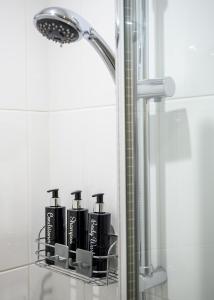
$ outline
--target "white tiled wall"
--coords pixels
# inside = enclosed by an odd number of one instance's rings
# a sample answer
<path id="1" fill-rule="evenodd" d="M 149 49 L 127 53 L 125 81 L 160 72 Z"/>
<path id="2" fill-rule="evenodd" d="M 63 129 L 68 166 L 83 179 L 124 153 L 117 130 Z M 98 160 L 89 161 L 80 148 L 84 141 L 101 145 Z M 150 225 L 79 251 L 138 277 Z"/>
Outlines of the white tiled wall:
<path id="1" fill-rule="evenodd" d="M 27 152 L 27 116 L 25 112 L 13 111 L 0 111 L 0 130 L 1 144 L 0 159 L 1 163 L 0 174 L 1 189 L 0 194 L 2 208 L 0 212 L 0 226 L 1 230 L 0 241 L 1 245 L 5 245 L 1 249 L 0 270 L 8 269 L 14 266 L 22 265 L 28 263 L 28 232 L 29 228 L 28 181 L 28 174 L 27 165 L 28 161 Z M 14 256 L 14 249 L 16 254 Z"/>
<path id="2" fill-rule="evenodd" d="M 42 9 L 47 6 L 47 0 L 25 0 L 26 4 L 26 63 L 26 87 L 27 109 L 35 111 L 47 111 L 49 108 L 49 99 L 48 64 L 48 52 L 46 40 L 42 38 L 38 31 L 36 30 L 34 25 L 33 20 L 34 15 Z"/>
<path id="3" fill-rule="evenodd" d="M 1 70 L 0 74 L 1 90 L 1 98 L 0 107 L 4 109 L 6 108 L 13 109 L 25 109 L 27 104 L 26 93 L 26 81 L 25 83 L 26 75 L 26 9 L 24 0 L 16 0 L 14 1 L 5 1 L 1 3 L 1 8 L 3 12 L 2 17 L 0 21 L 0 34 L 2 38 L 0 49 L 0 60 Z M 8 20 L 8 15 L 10 17 Z"/>
<path id="4" fill-rule="evenodd" d="M 106 210 L 112 212 L 112 218 L 113 224 L 117 227 L 117 221 L 116 177 L 116 153 L 115 149 L 116 141 L 116 119 L 115 106 L 107 107 L 92 109 L 86 109 L 75 111 L 58 112 L 52 113 L 50 122 L 51 138 L 51 162 L 50 170 L 52 186 L 60 186 L 61 190 L 61 196 L 67 207 L 71 207 L 73 197 L 69 194 L 73 191 L 79 189 L 83 190 L 84 205 L 93 210 L 94 199 L 90 196 L 95 193 L 104 192 L 105 206 Z"/>
<path id="5" fill-rule="evenodd" d="M 28 282 L 28 268 L 24 267 L 26 268 L 20 268 L 12 271 L 8 271 L 1 273 L 0 274 L 0 296 L 2 300 L 10 300 L 14 299 L 21 300 L 27 300 L 29 299 Z"/>
<path id="6" fill-rule="evenodd" d="M 160 76 L 168 74 L 175 79 L 177 88 L 175 98 L 183 98 L 204 95 L 213 95 L 214 91 L 213 82 L 214 52 L 214 43 L 212 37 L 212 29 L 214 24 L 213 15 L 213 0 L 208 0 L 204 1 L 200 0 L 178 1 L 180 0 L 155 0 L 150 2 L 150 33 L 149 37 L 152 44 L 154 53 L 150 55 L 151 63 L 154 68 L 153 72 Z"/>
<path id="7" fill-rule="evenodd" d="M 70 287 L 71 283 L 69 278 L 49 271 L 44 270 L 43 268 L 39 268 L 36 266 L 31 266 L 29 269 L 29 276 L 28 274 L 29 286 L 28 285 L 29 298 L 27 299 L 34 300 L 59 300 L 63 298 L 63 299 L 68 300 L 72 299 L 71 296 L 71 291 Z M 10 300 L 14 300 L 17 298 L 12 298 Z M 83 299 L 77 298 L 77 300 L 81 300 Z"/>
<path id="8" fill-rule="evenodd" d="M 35 234 L 43 221 L 43 208 L 46 199 L 44 194 L 49 182 L 49 121 L 47 89 L 47 47 L 42 40 L 37 37 L 32 20 L 34 13 L 45 5 L 46 1 L 21 0 L 17 1 L 1 1 L 0 6 L 2 13 L 0 28 L 2 41 L 0 48 L 0 80 L 1 84 L 0 101 L 0 137 L 1 141 L 0 154 L 0 196 L 2 209 L 0 211 L 0 300 L 16 300 L 47 299 L 39 297 L 40 293 L 39 288 L 35 291 L 35 287 L 32 283 L 32 279 L 38 288 L 44 273 L 38 275 L 39 271 L 34 272 L 25 265 L 35 260 L 35 256 L 33 255 Z M 54 292 L 49 299 L 53 299 Z"/>
<path id="9" fill-rule="evenodd" d="M 35 239 L 39 231 L 44 224 L 44 206 L 48 205 L 46 194 L 47 187 L 49 187 L 50 179 L 50 160 L 49 133 L 50 129 L 49 122 L 49 115 L 45 112 L 29 112 L 28 115 L 28 182 L 29 180 L 28 187 L 29 187 L 28 196 L 31 202 L 30 205 L 29 217 L 30 219 L 29 231 L 30 235 L 30 243 L 29 256 L 31 261 L 35 261 L 35 254 L 36 246 Z"/>
<path id="10" fill-rule="evenodd" d="M 105 204 L 106 210 L 112 213 L 112 222 L 117 233 L 118 226 L 117 219 L 117 208 L 118 204 L 116 187 L 117 179 L 117 173 L 116 156 L 117 152 L 116 131 L 116 104 L 115 85 L 104 63 L 95 51 L 85 40 L 61 48 L 55 44 L 49 43 L 50 96 L 50 103 L 52 112 L 50 118 L 50 146 L 50 157 L 51 161 L 50 168 L 51 187 L 59 186 L 63 202 L 68 208 L 72 205 L 70 193 L 74 190 L 79 189 L 83 191 L 84 204 L 92 212 L 94 201 L 90 195 L 100 192 L 105 192 Z M 62 0 L 60 5 L 78 13 L 90 22 L 114 50 L 114 0 L 101 2 L 97 0 L 90 1 L 82 0 L 78 1 L 74 0 L 68 1 Z M 118 287 L 108 289 L 102 288 L 91 288 L 81 283 L 71 281 L 70 288 L 70 298 L 76 300 L 92 300 L 99 299 L 118 298 Z M 50 5 L 59 5 L 59 1 L 51 0 Z"/>
<path id="11" fill-rule="evenodd" d="M 150 70 L 151 76 L 171 76 L 175 79 L 177 89 L 174 99 L 168 99 L 162 104 L 151 105 L 151 125 L 152 130 L 151 147 L 156 147 L 159 140 L 159 152 L 152 151 L 152 174 L 156 174 L 156 182 L 153 177 L 152 181 L 160 186 L 157 194 L 152 194 L 153 207 L 153 216 L 158 216 L 158 221 L 153 221 L 153 235 L 156 239 L 153 243 L 154 252 L 153 259 L 155 265 L 159 264 L 166 268 L 168 276 L 168 281 L 166 285 L 148 292 L 148 299 L 193 300 L 213 300 L 214 291 L 212 279 L 214 275 L 213 266 L 214 225 L 213 221 L 214 209 L 213 199 L 214 191 L 214 161 L 213 156 L 214 144 L 213 140 L 214 132 L 214 62 L 213 57 L 214 41 L 212 37 L 214 1 L 180 1 L 176 0 L 160 1 L 150 1 Z"/>
<path id="12" fill-rule="evenodd" d="M 115 86 L 112 80 L 111 76 L 102 60 L 90 45 L 83 39 L 71 45 L 65 45 L 61 48 L 59 45 L 49 42 L 49 65 L 50 87 L 50 104 L 52 110 L 67 110 L 77 108 L 81 109 L 83 108 L 115 104 Z M 115 46 L 114 41 L 114 0 L 106 0 L 102 1 L 96 0 L 91 1 L 81 0 L 73 0 L 69 1 L 65 0 L 60 1 L 54 0 L 49 0 L 51 6 L 62 6 L 74 11 L 81 15 L 89 22 L 114 50 Z"/>
<path id="13" fill-rule="evenodd" d="M 13 1 L 9 0 L 0 2 L 0 8 L 4 13 L 0 21 L 0 30 L 2 41 L 0 48 L 0 80 L 1 84 L 0 103 L 0 138 L 2 142 L 0 150 L 0 195 L 2 208 L 0 212 L 0 300 L 49 300 L 70 299 L 79 300 L 103 298 L 107 300 L 110 290 L 103 288 L 90 288 L 81 283 L 76 282 L 33 266 L 27 268 L 25 265 L 35 260 L 35 239 L 38 231 L 44 222 L 44 206 L 48 204 L 47 187 L 59 187 L 62 200 L 67 206 L 71 206 L 70 192 L 78 188 L 82 189 L 86 204 L 92 211 L 93 205 L 90 194 L 97 192 L 104 192 L 106 197 L 106 210 L 112 212 L 112 222 L 117 232 L 116 165 L 116 130 L 115 85 L 105 65 L 91 46 L 84 40 L 72 45 L 68 45 L 61 48 L 42 37 L 35 29 L 32 21 L 34 14 L 44 7 L 51 5 L 63 6 L 72 9 L 86 18 L 114 49 L 114 1 L 77 1 L 25 0 Z M 117 287 L 111 289 L 111 297 L 117 299 Z"/>

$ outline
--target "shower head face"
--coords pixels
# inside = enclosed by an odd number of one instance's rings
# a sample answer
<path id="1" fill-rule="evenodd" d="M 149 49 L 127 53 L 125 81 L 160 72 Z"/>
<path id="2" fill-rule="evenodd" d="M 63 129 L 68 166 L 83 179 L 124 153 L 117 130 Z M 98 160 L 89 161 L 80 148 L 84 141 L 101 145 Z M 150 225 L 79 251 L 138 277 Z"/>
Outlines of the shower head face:
<path id="1" fill-rule="evenodd" d="M 79 34 L 76 30 L 65 23 L 62 22 L 57 20 L 49 19 L 44 19 L 46 18 L 39 20 L 37 23 L 37 28 L 40 33 L 47 38 L 47 39 L 52 40 L 55 42 L 59 42 L 60 44 L 69 43 L 73 42 L 79 39 Z"/>
<path id="2" fill-rule="evenodd" d="M 48 39 L 61 44 L 70 43 L 74 42 L 82 38 L 86 31 L 89 26 L 85 26 L 86 23 L 81 17 L 74 13 L 65 9 L 56 7 L 51 7 L 43 10 L 34 17 L 34 23 L 39 32 Z"/>
<path id="3" fill-rule="evenodd" d="M 93 46 L 95 50 L 100 56 L 104 61 L 108 68 L 114 80 L 115 78 L 115 56 L 110 48 L 104 40 L 91 26 L 86 20 L 77 14 L 72 11 L 63 8 L 57 7 L 50 7 L 44 9 L 40 12 L 34 17 L 34 24 L 39 32 L 48 39 L 61 44 L 70 43 L 80 40 L 83 37 Z"/>

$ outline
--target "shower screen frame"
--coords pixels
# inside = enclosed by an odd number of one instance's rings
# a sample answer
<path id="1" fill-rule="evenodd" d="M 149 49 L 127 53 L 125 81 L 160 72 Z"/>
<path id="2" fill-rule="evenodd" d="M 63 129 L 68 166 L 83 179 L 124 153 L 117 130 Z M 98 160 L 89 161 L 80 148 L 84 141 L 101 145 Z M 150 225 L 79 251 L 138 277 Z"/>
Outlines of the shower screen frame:
<path id="1" fill-rule="evenodd" d="M 149 62 L 148 15 L 148 8 L 149 0 L 117 0 L 117 56 L 116 75 L 118 106 L 119 176 L 120 246 L 120 299 L 127 300 L 133 300 L 144 299 L 145 293 L 147 289 L 161 284 L 167 280 L 167 275 L 165 270 L 160 265 L 154 270 L 151 259 L 151 242 L 150 179 L 150 100 L 161 102 L 164 97 L 170 97 L 174 95 L 175 91 L 175 85 L 174 80 L 170 77 L 155 79 L 149 79 Z"/>
<path id="2" fill-rule="evenodd" d="M 135 300 L 139 299 L 139 252 L 138 235 L 137 198 L 137 194 L 138 184 L 136 180 L 138 171 L 137 154 L 137 100 L 137 63 L 136 59 L 137 47 L 137 23 L 136 10 L 137 0 L 117 0 L 117 49 L 116 80 L 118 104 L 119 160 L 119 183 L 120 239 L 120 299 L 127 300 Z"/>

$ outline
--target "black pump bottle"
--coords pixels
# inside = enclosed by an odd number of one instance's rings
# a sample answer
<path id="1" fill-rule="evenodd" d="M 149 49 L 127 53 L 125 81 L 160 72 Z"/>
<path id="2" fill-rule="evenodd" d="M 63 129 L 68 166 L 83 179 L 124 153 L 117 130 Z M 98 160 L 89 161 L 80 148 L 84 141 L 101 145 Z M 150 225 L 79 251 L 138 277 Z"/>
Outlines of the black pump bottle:
<path id="1" fill-rule="evenodd" d="M 103 205 L 104 207 L 103 198 L 104 193 L 99 193 L 101 194 L 96 194 L 92 196 L 97 198 L 94 211 L 93 213 L 89 213 L 89 251 L 93 252 L 94 256 L 107 256 L 110 245 L 111 213 L 104 212 Z M 93 258 L 93 271 L 95 271 L 93 274 L 94 277 L 105 277 L 107 268 L 107 259 L 99 259 Z M 100 271 L 100 274 L 95 272 Z"/>
<path id="2" fill-rule="evenodd" d="M 59 189 L 52 189 L 54 190 L 49 190 L 46 192 L 51 193 L 52 193 L 52 198 L 50 199 L 54 202 L 49 206 L 45 208 L 45 238 L 46 244 L 55 245 L 55 243 L 65 244 L 65 207 L 60 206 L 59 203 L 59 198 L 58 193 Z M 55 252 L 54 248 L 52 247 L 46 246 L 46 256 L 54 256 Z M 46 259 L 46 263 L 50 264 L 54 264 L 54 262 L 50 259 Z"/>
<path id="3" fill-rule="evenodd" d="M 77 248 L 87 250 L 88 242 L 88 210 L 84 208 L 81 208 L 81 191 L 77 191 L 73 192 L 70 194 L 75 196 L 74 197 L 72 208 L 67 210 L 67 244 L 70 250 L 76 251 Z M 74 253 L 70 253 L 69 256 L 72 260 L 73 261 L 77 260 L 76 259 L 76 254 Z"/>

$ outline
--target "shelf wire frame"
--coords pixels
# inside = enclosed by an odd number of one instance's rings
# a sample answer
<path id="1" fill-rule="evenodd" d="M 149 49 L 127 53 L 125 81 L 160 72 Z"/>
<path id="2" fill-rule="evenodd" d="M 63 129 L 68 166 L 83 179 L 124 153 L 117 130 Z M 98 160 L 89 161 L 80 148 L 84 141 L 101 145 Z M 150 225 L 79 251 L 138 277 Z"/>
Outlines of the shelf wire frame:
<path id="1" fill-rule="evenodd" d="M 118 273 L 118 265 L 117 242 L 117 234 L 111 234 L 111 239 L 113 240 L 106 256 L 97 256 L 93 255 L 93 259 L 107 259 L 107 269 L 104 271 L 92 271 L 92 276 L 93 277 L 88 277 L 79 273 L 76 271 L 68 268 L 64 268 L 46 263 L 46 259 L 54 261 L 60 257 L 56 256 L 50 256 L 45 254 L 45 247 L 47 246 L 55 249 L 55 245 L 51 245 L 46 243 L 43 234 L 45 229 L 44 225 L 39 232 L 38 237 L 36 240 L 37 245 L 37 249 L 35 252 L 37 259 L 35 262 L 35 265 L 63 275 L 72 278 L 82 281 L 88 284 L 100 286 L 105 286 L 117 283 L 119 278 Z M 97 274 L 106 274 L 106 276 L 101 278 L 93 276 Z M 69 250 L 69 254 L 70 253 L 76 254 L 77 251 Z"/>

